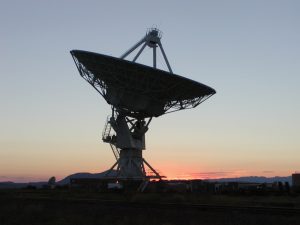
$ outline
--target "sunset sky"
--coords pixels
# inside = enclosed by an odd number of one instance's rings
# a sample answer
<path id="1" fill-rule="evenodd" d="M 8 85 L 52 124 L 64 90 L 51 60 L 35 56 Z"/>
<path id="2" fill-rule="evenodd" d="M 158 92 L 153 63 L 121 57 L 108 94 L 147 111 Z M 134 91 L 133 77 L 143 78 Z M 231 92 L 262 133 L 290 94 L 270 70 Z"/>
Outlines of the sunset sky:
<path id="1" fill-rule="evenodd" d="M 174 72 L 212 87 L 218 93 L 196 108 L 166 115 L 153 119 L 146 137 L 145 159 L 157 170 L 170 178 L 207 178 L 249 176 L 286 176 L 300 169 L 300 1 L 286 0 L 220 1 L 161 1 L 129 1 L 29 0 L 25 1 L 1 0 L 0 5 L 0 113 L 0 181 L 35 181 L 46 180 L 51 176 L 56 176 L 58 180 L 70 174 L 78 172 L 101 172 L 109 168 L 115 161 L 109 145 L 102 142 L 101 135 L 106 118 L 111 112 L 105 101 L 79 74 L 69 52 L 73 49 L 93 51 L 118 57 L 145 35 L 146 29 L 155 26 L 163 32 L 162 43 Z M 147 48 L 138 62 L 151 66 L 150 52 Z M 167 71 L 165 63 L 159 54 L 158 67 Z"/>

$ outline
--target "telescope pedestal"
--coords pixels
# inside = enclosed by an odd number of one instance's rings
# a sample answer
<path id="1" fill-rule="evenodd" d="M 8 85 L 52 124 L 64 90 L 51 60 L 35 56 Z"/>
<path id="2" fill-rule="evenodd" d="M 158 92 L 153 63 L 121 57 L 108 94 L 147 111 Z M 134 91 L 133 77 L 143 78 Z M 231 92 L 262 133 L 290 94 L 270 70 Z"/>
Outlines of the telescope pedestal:
<path id="1" fill-rule="evenodd" d="M 145 119 L 141 119 L 131 118 L 119 112 L 113 108 L 113 112 L 111 118 L 107 122 L 104 129 L 102 138 L 104 142 L 106 142 L 110 144 L 114 154 L 116 158 L 116 162 L 109 170 L 106 175 L 106 178 L 114 179 L 119 180 L 129 180 L 146 181 L 152 179 L 160 179 L 162 178 L 157 171 L 156 172 L 147 161 L 143 158 L 142 153 L 145 148 L 145 134 L 148 130 L 148 126 L 151 120 L 151 117 L 146 124 Z"/>
<path id="2" fill-rule="evenodd" d="M 151 167 L 149 163 L 142 157 L 142 150 L 130 149 L 125 149 L 120 151 L 120 155 L 119 159 L 117 159 L 116 163 L 110 168 L 105 177 L 114 178 L 118 180 L 138 180 L 143 181 L 151 179 L 160 179 L 162 178 L 157 171 L 155 171 L 153 167 Z M 114 175 L 110 176 L 112 175 L 110 174 L 116 174 Z"/>

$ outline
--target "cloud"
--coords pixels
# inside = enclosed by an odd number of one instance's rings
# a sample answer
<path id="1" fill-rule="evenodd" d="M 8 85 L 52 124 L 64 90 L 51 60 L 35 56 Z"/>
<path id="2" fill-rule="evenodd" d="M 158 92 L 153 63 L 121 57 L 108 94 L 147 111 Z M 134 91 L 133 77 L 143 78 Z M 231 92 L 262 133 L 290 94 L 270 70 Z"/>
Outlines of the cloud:
<path id="1" fill-rule="evenodd" d="M 226 175 L 229 173 L 227 172 L 222 171 L 219 171 L 215 172 L 203 172 L 189 173 L 192 175 Z"/>
<path id="2" fill-rule="evenodd" d="M 261 171 L 264 173 L 274 173 L 274 171 L 270 171 L 266 170 L 267 171 Z"/>
<path id="3" fill-rule="evenodd" d="M 188 174 L 192 177 L 205 178 L 212 178 L 221 177 L 225 177 L 229 175 L 230 175 L 234 174 L 232 172 L 220 171 L 211 171 L 207 172 L 200 172 L 192 173 Z"/>

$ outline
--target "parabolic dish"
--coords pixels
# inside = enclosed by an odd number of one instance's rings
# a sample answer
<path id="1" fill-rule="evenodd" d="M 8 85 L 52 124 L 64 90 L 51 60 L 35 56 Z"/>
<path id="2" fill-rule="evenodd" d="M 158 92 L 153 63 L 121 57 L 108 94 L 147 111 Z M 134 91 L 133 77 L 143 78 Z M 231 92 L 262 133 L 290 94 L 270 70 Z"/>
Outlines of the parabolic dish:
<path id="1" fill-rule="evenodd" d="M 217 92 L 213 89 L 205 85 L 181 76 L 148 66 L 125 60 L 114 57 L 96 53 L 78 50 L 72 50 L 71 53 L 81 76 L 91 84 L 105 99 L 108 103 L 121 110 L 128 115 L 136 118 L 157 117 L 166 113 L 195 107 Z"/>

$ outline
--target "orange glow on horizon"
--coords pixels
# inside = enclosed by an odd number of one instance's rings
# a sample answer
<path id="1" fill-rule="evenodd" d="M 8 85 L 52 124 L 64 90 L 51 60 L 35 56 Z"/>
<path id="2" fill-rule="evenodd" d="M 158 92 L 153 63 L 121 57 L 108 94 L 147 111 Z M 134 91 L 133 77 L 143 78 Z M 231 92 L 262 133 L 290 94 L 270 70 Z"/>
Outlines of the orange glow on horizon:
<path id="1" fill-rule="evenodd" d="M 276 171 L 266 170 L 262 171 L 256 170 L 241 170 L 237 169 L 227 170 L 215 169 L 208 166 L 198 167 L 192 164 L 187 165 L 187 164 L 176 163 L 168 161 L 170 162 L 156 163 L 155 161 L 151 164 L 157 171 L 160 175 L 165 176 L 164 180 L 179 180 L 200 179 L 204 180 L 208 179 L 231 178 L 235 178 L 249 176 L 262 176 L 266 177 L 285 176 L 289 176 L 296 170 L 280 170 Z M 48 181 L 49 177 L 55 176 L 57 181 L 59 181 L 72 174 L 77 173 L 85 172 L 92 173 L 100 173 L 109 169 L 105 166 L 98 168 L 93 165 L 89 168 L 82 169 L 75 166 L 62 169 L 58 168 L 54 170 L 41 171 L 38 173 L 34 173 L 31 171 L 24 171 L 24 173 L 20 173 L 16 172 L 8 174 L 0 174 L 0 182 L 4 182 L 8 181 L 15 182 L 31 182 Z"/>
<path id="2" fill-rule="evenodd" d="M 209 179 L 232 178 L 252 176 L 274 177 L 277 176 L 290 176 L 293 172 L 292 170 L 278 171 L 267 171 L 245 170 L 241 170 L 235 169 L 237 170 L 224 171 L 220 170 L 216 171 L 209 170 L 206 168 L 194 168 L 190 165 L 186 165 L 178 166 L 177 164 L 169 163 L 162 165 L 155 165 L 155 167 L 162 176 L 166 176 L 165 180 L 179 180 L 200 179 L 204 180 Z"/>

